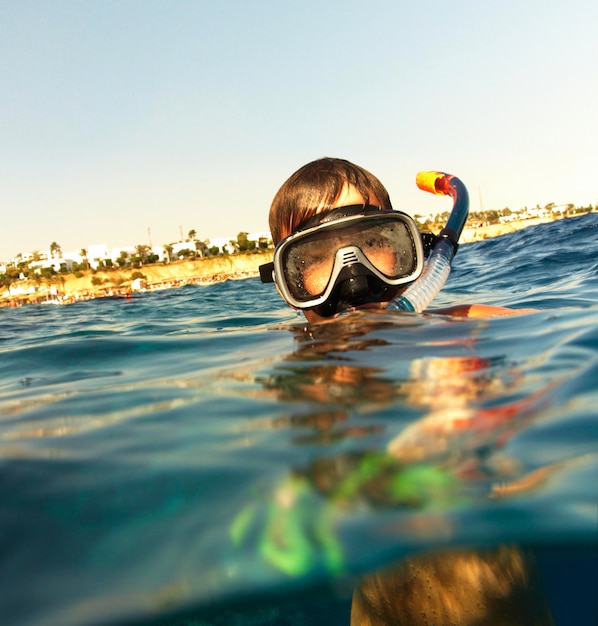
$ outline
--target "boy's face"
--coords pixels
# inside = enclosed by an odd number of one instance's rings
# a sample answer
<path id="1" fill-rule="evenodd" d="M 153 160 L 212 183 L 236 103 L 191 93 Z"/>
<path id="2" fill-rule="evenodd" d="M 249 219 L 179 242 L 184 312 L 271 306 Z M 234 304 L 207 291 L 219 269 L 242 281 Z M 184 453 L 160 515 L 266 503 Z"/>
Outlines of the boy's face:
<path id="1" fill-rule="evenodd" d="M 358 240 L 360 249 L 377 270 L 388 276 L 392 275 L 400 264 L 397 251 L 388 245 L 383 245 L 379 234 L 370 234 L 368 227 L 361 224 L 356 224 L 352 227 L 346 228 L 342 231 L 332 230 L 321 234 L 318 240 L 302 246 L 301 250 L 309 259 L 309 263 L 303 274 L 303 285 L 305 290 L 314 297 L 324 292 L 332 274 L 337 251 L 349 245 L 354 245 Z"/>
<path id="2" fill-rule="evenodd" d="M 305 277 L 305 286 L 309 292 L 318 293 L 325 286 L 329 279 L 331 268 L 326 264 L 325 266 L 318 264 L 317 261 L 310 265 L 309 272 Z M 342 190 L 331 208 L 337 208 L 347 206 L 363 204 L 364 199 L 360 192 L 352 185 L 347 184 Z M 308 322 L 313 323 L 333 319 L 333 318 L 319 316 L 314 310 L 307 309 L 303 311 Z M 369 308 L 383 308 L 389 303 L 385 302 L 376 302 L 363 306 Z M 368 205 L 380 206 L 380 202 L 373 194 L 369 199 Z M 376 265 L 383 268 L 385 265 L 385 260 L 381 258 L 375 259 Z M 327 242 L 323 241 L 321 245 L 325 246 Z M 389 265 L 394 261 L 389 259 Z M 334 245 L 330 241 L 329 244 Z"/>

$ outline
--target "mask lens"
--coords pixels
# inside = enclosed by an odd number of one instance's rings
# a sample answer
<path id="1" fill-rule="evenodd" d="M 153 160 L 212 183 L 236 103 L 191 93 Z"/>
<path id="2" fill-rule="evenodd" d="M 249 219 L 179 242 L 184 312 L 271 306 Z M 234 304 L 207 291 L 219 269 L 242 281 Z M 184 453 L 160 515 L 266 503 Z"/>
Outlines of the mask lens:
<path id="1" fill-rule="evenodd" d="M 308 237 L 289 246 L 283 259 L 284 274 L 287 285 L 293 296 L 300 300 L 308 300 L 323 293 L 332 273 L 336 249 L 331 248 L 329 233 L 323 233 L 321 237 Z"/>
<path id="2" fill-rule="evenodd" d="M 360 249 L 375 268 L 389 279 L 394 280 L 410 275 L 415 270 L 416 260 L 416 252 L 412 235 L 404 222 L 394 220 L 385 223 L 373 224 L 361 230 L 356 234 L 355 245 Z"/>

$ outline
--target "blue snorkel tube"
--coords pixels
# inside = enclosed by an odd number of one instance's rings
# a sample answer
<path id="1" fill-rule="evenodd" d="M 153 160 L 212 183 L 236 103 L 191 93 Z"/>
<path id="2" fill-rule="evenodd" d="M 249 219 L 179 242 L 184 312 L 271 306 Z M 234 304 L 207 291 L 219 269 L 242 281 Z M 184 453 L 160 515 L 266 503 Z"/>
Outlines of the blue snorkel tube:
<path id="1" fill-rule="evenodd" d="M 411 312 L 421 312 L 426 309 L 442 289 L 450 273 L 452 260 L 457 251 L 458 241 L 468 216 L 469 210 L 469 196 L 465 185 L 455 176 L 440 172 L 431 171 L 418 173 L 416 179 L 417 186 L 421 189 L 437 195 L 447 195 L 453 197 L 453 209 L 445 226 L 441 232 L 421 275 L 417 280 L 413 282 L 393 304 L 399 310 Z"/>

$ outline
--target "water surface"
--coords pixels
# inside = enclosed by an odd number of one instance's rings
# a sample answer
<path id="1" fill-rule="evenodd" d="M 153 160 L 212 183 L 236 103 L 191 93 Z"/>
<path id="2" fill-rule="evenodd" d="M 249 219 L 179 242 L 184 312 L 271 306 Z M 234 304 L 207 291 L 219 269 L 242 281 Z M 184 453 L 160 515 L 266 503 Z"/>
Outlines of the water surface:
<path id="1" fill-rule="evenodd" d="M 491 240 L 461 246 L 449 282 L 433 306 L 471 302 L 539 309 L 517 317 L 473 320 L 389 312 L 347 314 L 331 324 L 310 328 L 281 301 L 272 286 L 251 279 L 144 294 L 130 300 L 97 300 L 60 307 L 49 305 L 0 310 L 0 613 L 3 623 L 15 625 L 307 623 L 348 624 L 352 590 L 361 575 L 427 551 L 516 545 L 532 550 L 556 624 L 595 624 L 598 448 L 598 217 L 594 214 L 534 227 Z"/>

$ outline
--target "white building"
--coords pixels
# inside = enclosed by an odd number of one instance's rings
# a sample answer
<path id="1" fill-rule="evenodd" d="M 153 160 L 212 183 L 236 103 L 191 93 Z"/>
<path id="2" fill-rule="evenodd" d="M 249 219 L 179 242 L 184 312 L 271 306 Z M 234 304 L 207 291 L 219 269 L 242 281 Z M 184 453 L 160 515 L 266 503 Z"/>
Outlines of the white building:
<path id="1" fill-rule="evenodd" d="M 207 245 L 209 250 L 213 247 L 217 247 L 221 252 L 229 254 L 233 254 L 238 252 L 238 246 L 236 238 L 221 237 L 208 240 Z"/>
<path id="2" fill-rule="evenodd" d="M 251 233 L 247 235 L 248 241 L 254 241 L 259 249 L 261 243 L 265 243 L 266 247 L 271 247 L 273 244 L 271 234 L 269 231 L 265 231 L 261 232 Z"/>
<path id="3" fill-rule="evenodd" d="M 170 244 L 172 248 L 172 259 L 176 259 L 179 258 L 180 253 L 186 250 L 191 251 L 201 256 L 201 251 L 198 251 L 194 241 L 181 241 Z"/>

